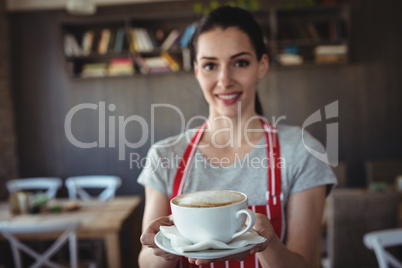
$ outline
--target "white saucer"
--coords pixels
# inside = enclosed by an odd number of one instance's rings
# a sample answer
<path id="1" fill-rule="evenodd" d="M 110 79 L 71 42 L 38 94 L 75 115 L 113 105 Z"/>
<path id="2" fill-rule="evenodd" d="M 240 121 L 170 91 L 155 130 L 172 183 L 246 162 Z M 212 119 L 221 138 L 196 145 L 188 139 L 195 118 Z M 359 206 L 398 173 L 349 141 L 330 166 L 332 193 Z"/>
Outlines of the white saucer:
<path id="1" fill-rule="evenodd" d="M 161 231 L 156 234 L 156 235 L 154 240 L 157 246 L 161 249 L 172 254 L 182 256 L 198 259 L 216 259 L 221 258 L 249 250 L 255 246 L 255 244 L 248 245 L 244 247 L 231 249 L 212 249 L 199 251 L 189 252 L 180 252 L 175 250 L 171 245 L 170 240 L 163 235 Z"/>

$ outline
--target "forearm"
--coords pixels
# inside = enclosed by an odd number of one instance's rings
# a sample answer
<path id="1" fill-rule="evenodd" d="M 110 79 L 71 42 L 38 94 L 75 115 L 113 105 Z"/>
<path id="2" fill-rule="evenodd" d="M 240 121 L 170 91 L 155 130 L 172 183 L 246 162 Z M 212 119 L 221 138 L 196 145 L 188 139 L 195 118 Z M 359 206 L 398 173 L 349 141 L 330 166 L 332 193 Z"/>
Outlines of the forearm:
<path id="1" fill-rule="evenodd" d="M 155 256 L 152 248 L 143 248 L 140 253 L 139 256 L 139 267 L 142 268 L 171 268 L 176 267 L 177 261 L 178 260 L 172 260 L 168 261 L 161 257 Z"/>
<path id="2" fill-rule="evenodd" d="M 264 251 L 257 253 L 257 256 L 263 268 L 280 268 L 284 267 L 289 268 L 305 268 L 309 267 L 307 261 L 300 255 L 289 250 L 281 241 L 277 236 L 274 236 L 272 240 L 269 243 L 267 247 Z"/>

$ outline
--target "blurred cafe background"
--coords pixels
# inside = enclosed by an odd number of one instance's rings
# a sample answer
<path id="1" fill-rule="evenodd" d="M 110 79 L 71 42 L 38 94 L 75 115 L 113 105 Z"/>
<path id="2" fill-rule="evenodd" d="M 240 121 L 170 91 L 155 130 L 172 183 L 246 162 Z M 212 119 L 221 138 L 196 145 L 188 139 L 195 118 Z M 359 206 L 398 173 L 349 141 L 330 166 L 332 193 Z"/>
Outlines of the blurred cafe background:
<path id="1" fill-rule="evenodd" d="M 88 262 L 90 267 L 136 267 L 144 194 L 143 187 L 136 182 L 151 144 L 163 138 L 180 133 L 185 127 L 195 127 L 201 121 L 194 116 L 207 116 L 208 108 L 193 74 L 189 41 L 196 21 L 206 12 L 223 4 L 237 5 L 250 10 L 262 26 L 270 56 L 270 71 L 258 87 L 265 115 L 269 121 L 302 126 L 309 117 L 317 112 L 322 117 L 313 124 L 308 124 L 304 127 L 323 144 L 337 149 L 333 164 L 339 183 L 327 201 L 322 228 L 322 241 L 317 257 L 317 267 L 379 267 L 378 255 L 364 243 L 364 235 L 374 231 L 402 228 L 402 30 L 401 1 L 394 0 L 115 0 L 0 0 L 0 221 L 15 221 L 29 228 L 47 220 L 58 223 L 68 218 L 78 221 L 77 238 L 78 262 Z M 79 193 L 72 194 L 67 186 L 67 178 L 94 175 L 110 176 L 118 179 L 104 182 L 109 192 L 101 198 L 88 200 Z M 19 189 L 12 191 L 10 180 L 57 177 L 55 197 L 43 200 L 41 195 L 22 195 Z M 15 267 L 6 226 L 0 226 L 0 267 Z M 43 250 L 50 244 L 32 228 L 33 234 L 15 235 L 37 252 Z M 53 256 L 52 261 L 69 262 L 70 253 L 67 246 Z M 47 205 L 35 214 L 27 207 L 20 207 L 21 203 L 31 205 L 33 201 Z M 334 146 L 326 135 L 330 126 L 338 131 Z M 325 112 L 330 103 L 338 112 L 329 117 Z M 389 250 L 400 260 L 402 255 L 399 246 Z M 33 259 L 24 253 L 21 261 L 26 265 L 32 263 Z M 11 203 L 18 203 L 15 212 Z"/>

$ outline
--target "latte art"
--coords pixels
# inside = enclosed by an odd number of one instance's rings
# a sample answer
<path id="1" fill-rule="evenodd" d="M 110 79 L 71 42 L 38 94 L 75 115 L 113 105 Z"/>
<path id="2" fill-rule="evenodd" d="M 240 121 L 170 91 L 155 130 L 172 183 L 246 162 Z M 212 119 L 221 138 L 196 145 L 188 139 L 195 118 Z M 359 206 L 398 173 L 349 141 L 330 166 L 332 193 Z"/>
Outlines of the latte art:
<path id="1" fill-rule="evenodd" d="M 173 203 L 179 206 L 192 207 L 214 207 L 225 206 L 241 202 L 241 201 L 245 200 L 246 196 L 238 192 L 227 191 L 223 190 L 216 190 L 214 191 L 202 191 L 184 194 L 175 198 L 173 201 Z"/>

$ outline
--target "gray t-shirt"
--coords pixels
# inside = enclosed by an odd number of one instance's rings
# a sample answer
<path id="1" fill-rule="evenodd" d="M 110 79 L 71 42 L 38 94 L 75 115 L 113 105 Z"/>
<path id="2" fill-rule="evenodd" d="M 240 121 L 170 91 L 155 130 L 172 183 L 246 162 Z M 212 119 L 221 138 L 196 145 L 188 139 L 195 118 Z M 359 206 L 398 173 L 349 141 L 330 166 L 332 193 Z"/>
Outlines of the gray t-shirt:
<path id="1" fill-rule="evenodd" d="M 258 205 L 267 204 L 266 194 L 268 189 L 268 175 L 267 170 L 268 164 L 267 149 L 263 145 L 267 144 L 265 134 L 258 144 L 258 148 L 254 148 L 248 155 L 229 166 L 223 167 L 224 159 L 206 159 L 197 149 L 192 161 L 182 193 L 204 190 L 233 190 L 245 193 L 249 199 L 249 205 Z M 321 185 L 327 185 L 327 195 L 336 183 L 336 178 L 329 166 L 312 155 L 306 150 L 305 145 L 318 152 L 324 152 L 323 146 L 306 131 L 302 134 L 302 129 L 294 126 L 278 125 L 278 132 L 281 160 L 281 174 L 283 198 L 281 211 L 285 211 L 288 199 L 291 194 Z M 169 198 L 172 193 L 173 184 L 177 169 L 184 152 L 196 131 L 189 130 L 180 135 L 168 138 L 155 143 L 148 152 L 146 164 L 138 179 L 139 183 L 157 190 Z M 286 220 L 283 212 L 283 223 Z"/>

